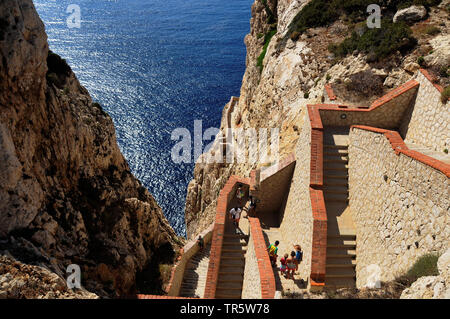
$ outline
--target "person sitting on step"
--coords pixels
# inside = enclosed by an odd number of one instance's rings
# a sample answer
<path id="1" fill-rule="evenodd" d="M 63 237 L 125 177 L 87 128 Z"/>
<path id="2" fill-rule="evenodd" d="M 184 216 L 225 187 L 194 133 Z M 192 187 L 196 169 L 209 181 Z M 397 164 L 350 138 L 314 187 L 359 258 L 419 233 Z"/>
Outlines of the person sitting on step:
<path id="1" fill-rule="evenodd" d="M 236 198 L 238 199 L 239 205 L 243 206 L 241 205 L 243 204 L 242 202 L 245 195 L 243 188 L 243 185 L 242 184 L 238 184 L 238 187 L 236 193 Z"/>

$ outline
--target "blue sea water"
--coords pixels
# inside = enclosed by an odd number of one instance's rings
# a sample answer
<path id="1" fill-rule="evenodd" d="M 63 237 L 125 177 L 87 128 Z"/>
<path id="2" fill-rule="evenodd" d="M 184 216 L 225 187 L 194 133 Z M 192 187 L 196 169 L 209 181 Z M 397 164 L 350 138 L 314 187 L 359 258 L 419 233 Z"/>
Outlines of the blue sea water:
<path id="1" fill-rule="evenodd" d="M 238 96 L 245 67 L 245 47 L 243 40 L 249 29 L 252 0 L 54 0 L 34 0 L 35 6 L 46 27 L 50 49 L 66 59 L 82 84 L 88 89 L 93 99 L 101 104 L 114 120 L 119 147 L 127 160 L 133 173 L 149 190 L 162 208 L 171 225 L 179 235 L 185 235 L 184 209 L 187 185 L 193 176 L 193 164 L 175 164 L 171 159 L 171 150 L 177 141 L 171 141 L 171 132 L 178 127 L 186 128 L 193 132 L 194 120 L 202 120 L 204 130 L 210 127 L 219 127 L 222 109 L 232 95 Z M 65 11 L 71 3 L 79 6 L 81 15 L 81 28 L 69 28 L 66 21 L 70 14 Z"/>

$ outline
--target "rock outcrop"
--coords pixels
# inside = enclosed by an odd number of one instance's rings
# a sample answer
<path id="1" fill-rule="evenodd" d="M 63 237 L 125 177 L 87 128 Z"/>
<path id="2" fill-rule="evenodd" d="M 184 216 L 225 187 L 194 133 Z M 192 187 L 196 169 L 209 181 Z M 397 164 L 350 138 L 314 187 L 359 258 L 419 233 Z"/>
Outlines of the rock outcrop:
<path id="1" fill-rule="evenodd" d="M 404 9 L 399 10 L 395 15 L 393 19 L 394 22 L 404 21 L 409 22 L 416 22 L 421 20 L 425 18 L 427 14 L 427 9 L 423 6 L 418 6 L 414 5 Z"/>
<path id="2" fill-rule="evenodd" d="M 113 123 L 108 114 L 104 112 L 99 104 L 93 103 L 86 89 L 82 87 L 68 65 L 58 56 L 49 52 L 44 26 L 37 13 L 31 0 L 5 0 L 0 3 L 0 228 L 0 253 L 13 256 L 19 262 L 44 267 L 62 278 L 66 277 L 66 267 L 70 264 L 78 264 L 81 268 L 85 287 L 101 296 L 127 295 L 135 290 L 136 275 L 151 268 L 158 272 L 158 262 L 171 263 L 179 240 L 165 218 L 160 208 L 150 194 L 132 174 L 117 145 Z M 3 272 L 2 279 L 9 272 Z"/>
<path id="3" fill-rule="evenodd" d="M 420 278 L 415 282 L 408 288 L 403 291 L 400 298 L 403 299 L 450 299 L 450 249 L 448 249 L 443 255 L 439 257 L 437 265 L 438 266 L 439 276 L 425 276 Z"/>

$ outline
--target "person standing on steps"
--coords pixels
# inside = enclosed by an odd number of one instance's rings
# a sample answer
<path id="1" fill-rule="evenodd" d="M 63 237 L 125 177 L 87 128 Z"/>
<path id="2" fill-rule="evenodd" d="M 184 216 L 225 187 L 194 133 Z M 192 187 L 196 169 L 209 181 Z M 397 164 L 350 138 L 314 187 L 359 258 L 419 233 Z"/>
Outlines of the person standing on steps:
<path id="1" fill-rule="evenodd" d="M 296 268 L 297 270 L 298 264 L 296 258 L 296 254 L 293 250 L 291 253 L 291 257 L 287 259 L 287 278 L 288 278 L 294 279 L 294 275 Z"/>
<path id="2" fill-rule="evenodd" d="M 289 256 L 288 254 L 285 254 L 283 258 L 280 259 L 280 264 L 281 262 L 280 269 L 280 273 L 285 277 L 286 277 L 287 269 L 287 260 Z"/>
<path id="3" fill-rule="evenodd" d="M 199 247 L 200 251 L 202 251 L 204 247 L 204 241 L 201 235 L 200 234 L 197 240 L 197 243 Z"/>
<path id="4" fill-rule="evenodd" d="M 242 211 L 240 207 L 235 207 L 230 210 L 230 217 L 233 221 L 233 223 L 237 228 L 239 225 L 239 223 L 241 212 Z"/>
<path id="5" fill-rule="evenodd" d="M 242 184 L 238 184 L 238 187 L 236 193 L 236 197 L 238 201 L 240 206 L 242 206 L 243 203 L 242 202 L 245 195 L 243 188 L 243 185 Z"/>
<path id="6" fill-rule="evenodd" d="M 248 215 L 252 217 L 255 216 L 256 216 L 256 198 L 255 198 L 252 196 L 249 197 L 250 201 L 250 204 L 248 210 Z"/>
<path id="7" fill-rule="evenodd" d="M 269 257 L 271 261 L 271 263 L 273 267 L 276 266 L 278 249 L 279 242 L 278 240 L 273 244 L 269 245 L 268 250 Z"/>
<path id="8" fill-rule="evenodd" d="M 298 245 L 294 245 L 295 250 L 296 254 L 296 256 L 295 257 L 297 262 L 296 271 L 298 271 L 299 264 L 302 262 L 303 257 L 303 253 L 300 245 L 296 244 Z"/>

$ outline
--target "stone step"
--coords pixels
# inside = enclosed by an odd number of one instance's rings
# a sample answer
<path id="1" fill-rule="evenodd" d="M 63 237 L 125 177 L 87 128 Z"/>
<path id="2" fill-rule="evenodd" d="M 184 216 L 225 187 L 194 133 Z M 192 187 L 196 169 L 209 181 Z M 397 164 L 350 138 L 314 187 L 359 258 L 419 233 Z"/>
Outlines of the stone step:
<path id="1" fill-rule="evenodd" d="M 348 181 L 347 183 L 348 178 L 348 174 L 339 174 L 339 172 L 336 173 L 332 172 L 326 172 L 328 173 L 324 173 L 324 183 L 327 184 L 333 183 L 337 182 L 334 180 L 338 180 L 341 182 L 339 183 L 344 183 L 343 180 L 347 186 L 348 184 Z"/>
<path id="2" fill-rule="evenodd" d="M 349 264 L 342 263 L 340 264 L 334 264 L 336 263 L 330 264 L 332 263 L 328 264 L 327 262 L 326 267 L 328 269 L 350 269 L 354 270 L 356 265 L 351 263 Z M 327 271 L 328 273 L 328 270 Z"/>
<path id="3" fill-rule="evenodd" d="M 219 272 L 219 278 L 222 280 L 229 280 L 238 281 L 242 282 L 243 280 L 243 273 L 223 273 Z"/>
<path id="4" fill-rule="evenodd" d="M 239 281 L 231 281 L 219 280 L 217 286 L 218 287 L 225 289 L 232 289 L 241 290 L 242 292 L 243 284 L 243 280 Z"/>
<path id="5" fill-rule="evenodd" d="M 356 278 L 356 274 L 353 272 L 354 273 L 342 274 L 332 274 L 326 273 L 325 277 L 325 281 L 326 283 L 327 279 L 344 278 L 349 278 L 354 279 Z"/>
<path id="6" fill-rule="evenodd" d="M 354 250 L 356 247 L 356 243 L 352 244 L 327 244 L 327 248 L 331 248 L 342 249 Z"/>
<path id="7" fill-rule="evenodd" d="M 224 293 L 218 294 L 216 292 L 215 299 L 241 299 L 241 295 L 240 294 L 238 295 L 228 294 L 230 293 L 226 294 Z"/>
<path id="8" fill-rule="evenodd" d="M 348 150 L 348 145 L 328 145 L 324 144 L 323 147 L 326 150 Z"/>
<path id="9" fill-rule="evenodd" d="M 333 157 L 343 157 L 348 158 L 348 150 L 344 149 L 333 149 L 335 150 L 329 149 L 324 149 L 323 154 L 324 158 Z"/>
<path id="10" fill-rule="evenodd" d="M 327 255 L 326 261 L 327 265 L 349 265 L 356 266 L 356 260 L 354 257 L 356 256 L 349 255 L 345 256 L 333 257 L 334 256 L 331 257 Z"/>
<path id="11" fill-rule="evenodd" d="M 347 165 L 348 163 L 348 159 L 346 158 L 334 158 L 334 156 L 329 156 L 331 157 L 324 156 L 323 163 L 326 164 L 338 164 Z"/>
<path id="12" fill-rule="evenodd" d="M 326 185 L 324 188 L 324 193 L 335 194 L 343 194 L 348 195 L 349 190 L 347 189 L 349 188 L 343 185 Z"/>
<path id="13" fill-rule="evenodd" d="M 243 238 L 247 239 L 249 237 L 248 235 L 238 234 L 224 234 L 224 238 Z"/>
<path id="14" fill-rule="evenodd" d="M 334 172 L 338 173 L 339 172 L 345 172 L 346 175 L 348 175 L 348 165 L 342 165 L 338 164 L 334 165 L 328 164 L 329 165 L 324 165 L 323 170 L 329 172 L 333 173 Z"/>
<path id="15" fill-rule="evenodd" d="M 241 254 L 234 256 L 223 256 L 222 254 L 221 259 L 222 260 L 245 260 L 245 257 Z"/>
<path id="16" fill-rule="evenodd" d="M 325 283 L 325 289 L 330 290 L 338 289 L 343 288 L 354 288 L 356 285 L 356 281 L 354 277 L 348 277 L 346 278 L 326 278 Z"/>

